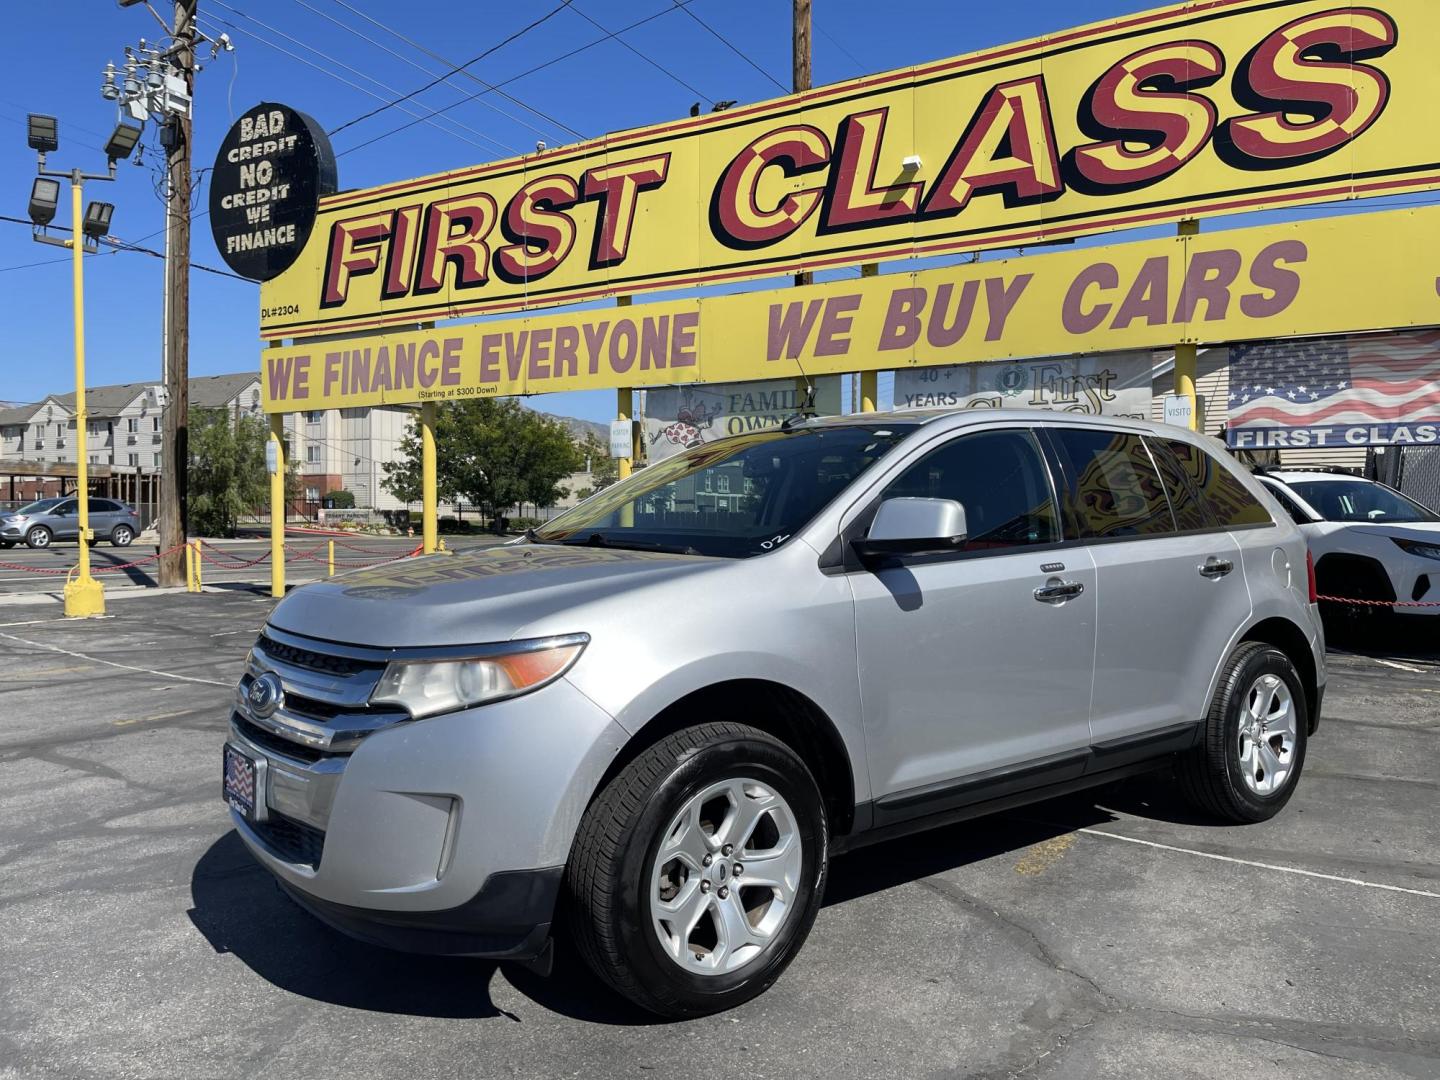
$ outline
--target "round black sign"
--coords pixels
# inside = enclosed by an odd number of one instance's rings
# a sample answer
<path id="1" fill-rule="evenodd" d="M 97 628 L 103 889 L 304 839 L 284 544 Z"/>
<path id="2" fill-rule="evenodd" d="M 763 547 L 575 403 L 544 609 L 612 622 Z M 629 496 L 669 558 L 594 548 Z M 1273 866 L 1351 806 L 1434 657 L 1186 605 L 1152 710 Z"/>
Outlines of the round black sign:
<path id="1" fill-rule="evenodd" d="M 246 111 L 230 128 L 216 157 L 210 184 L 209 213 L 214 241 L 225 262 L 236 274 L 258 281 L 270 280 L 293 264 L 305 246 L 315 222 L 319 197 L 337 191 L 336 161 L 325 131 L 308 116 L 284 105 L 263 102 Z"/>

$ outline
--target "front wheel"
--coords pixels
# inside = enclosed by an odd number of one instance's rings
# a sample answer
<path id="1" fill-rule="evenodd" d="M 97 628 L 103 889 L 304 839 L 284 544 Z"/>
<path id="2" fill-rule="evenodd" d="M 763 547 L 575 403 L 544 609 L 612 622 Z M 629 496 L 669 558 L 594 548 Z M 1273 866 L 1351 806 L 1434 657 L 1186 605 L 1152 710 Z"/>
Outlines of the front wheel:
<path id="1" fill-rule="evenodd" d="M 43 549 L 49 547 L 53 538 L 49 529 L 44 526 L 35 526 L 26 534 L 26 544 L 33 549 Z"/>
<path id="2" fill-rule="evenodd" d="M 1267 820 L 1277 814 L 1291 798 L 1304 763 L 1307 745 L 1308 713 L 1303 687 L 1291 661 L 1279 648 L 1251 641 L 1238 647 L 1226 662 L 1213 703 L 1204 724 L 1203 741 L 1180 763 L 1180 781 L 1188 799 L 1202 811 L 1231 822 L 1252 823 Z"/>
<path id="3" fill-rule="evenodd" d="M 111 541 L 113 546 L 118 547 L 126 547 L 130 545 L 133 540 L 134 534 L 130 526 L 126 525 L 120 525 L 115 528 L 111 535 Z"/>
<path id="4" fill-rule="evenodd" d="M 587 964 L 614 989 L 645 1009 L 669 1017 L 694 1017 L 728 1009 L 761 993 L 777 979 L 805 941 L 821 902 L 828 861 L 828 829 L 822 799 L 811 773 L 789 747 L 758 729 L 731 723 L 711 723 L 681 730 L 647 749 L 610 781 L 587 812 L 575 839 L 566 879 L 571 934 Z"/>

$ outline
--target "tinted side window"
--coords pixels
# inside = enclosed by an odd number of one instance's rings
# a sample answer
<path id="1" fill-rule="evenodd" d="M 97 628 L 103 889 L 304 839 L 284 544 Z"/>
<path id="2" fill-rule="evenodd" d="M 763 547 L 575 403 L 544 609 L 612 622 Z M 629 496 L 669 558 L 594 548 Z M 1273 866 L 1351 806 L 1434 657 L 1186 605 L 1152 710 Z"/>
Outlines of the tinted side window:
<path id="1" fill-rule="evenodd" d="M 1161 474 L 1178 530 L 1182 532 L 1201 531 L 1215 528 L 1217 523 L 1208 515 L 1205 505 L 1196 492 L 1185 472 L 1161 440 L 1147 438 L 1145 442 Z"/>
<path id="2" fill-rule="evenodd" d="M 1166 444 L 1190 478 L 1206 503 L 1208 510 L 1222 528 L 1273 524 L 1269 512 L 1245 487 L 1226 465 L 1211 454 L 1194 445 L 1176 440 L 1166 440 Z"/>
<path id="3" fill-rule="evenodd" d="M 1064 490 L 1068 511 L 1081 527 L 1083 536 L 1098 538 L 1153 536 L 1174 533 L 1175 526 L 1161 479 L 1140 436 L 1116 432 L 1055 428 L 1048 431 L 1067 472 Z"/>
<path id="4" fill-rule="evenodd" d="M 112 513 L 118 511 L 118 505 L 112 501 L 99 499 L 90 499 L 88 508 L 90 513 Z"/>
<path id="5" fill-rule="evenodd" d="M 891 483 L 883 493 L 883 498 L 908 497 L 953 499 L 965 508 L 968 539 L 963 551 L 991 550 L 1057 542 L 1060 538 L 1058 517 L 1043 459 L 1031 434 L 1018 431 L 996 431 L 960 436 L 928 454 Z"/>

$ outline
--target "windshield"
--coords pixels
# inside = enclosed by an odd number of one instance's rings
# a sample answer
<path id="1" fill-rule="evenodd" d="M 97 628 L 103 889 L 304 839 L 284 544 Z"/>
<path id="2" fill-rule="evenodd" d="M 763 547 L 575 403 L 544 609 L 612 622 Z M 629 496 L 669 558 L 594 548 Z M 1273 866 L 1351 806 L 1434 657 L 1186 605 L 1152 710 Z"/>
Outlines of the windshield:
<path id="1" fill-rule="evenodd" d="M 36 501 L 24 506 L 13 512 L 18 515 L 37 515 L 46 512 L 64 500 L 60 498 L 49 498 Z"/>
<path id="2" fill-rule="evenodd" d="M 1386 523 L 1440 521 L 1440 516 L 1392 489 L 1376 483 L 1336 480 L 1291 482 L 1291 486 L 1326 520 L 1340 522 Z"/>
<path id="3" fill-rule="evenodd" d="M 532 533 L 531 539 L 541 542 L 671 551 L 743 559 L 776 549 L 807 525 L 835 496 L 914 429 L 912 424 L 766 430 L 716 442 L 666 459 L 601 492 Z"/>

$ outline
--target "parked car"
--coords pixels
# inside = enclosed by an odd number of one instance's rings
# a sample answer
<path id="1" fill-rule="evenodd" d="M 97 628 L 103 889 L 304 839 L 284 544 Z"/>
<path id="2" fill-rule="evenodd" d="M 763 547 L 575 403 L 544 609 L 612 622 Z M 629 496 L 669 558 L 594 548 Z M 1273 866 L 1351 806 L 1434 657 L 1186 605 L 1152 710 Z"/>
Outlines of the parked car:
<path id="1" fill-rule="evenodd" d="M 1260 822 L 1277 813 L 1294 792 L 1325 691 L 1324 647 L 1301 533 L 1258 483 L 1203 437 L 1146 423 L 1019 410 L 875 414 L 796 422 L 703 445 L 651 466 L 506 546 L 363 571 L 298 588 L 277 605 L 246 660 L 224 750 L 223 793 L 242 841 L 301 907 L 358 939 L 406 950 L 549 962 L 553 926 L 619 994 L 658 1014 L 689 1017 L 730 1007 L 768 988 L 802 945 L 823 898 L 829 857 L 847 849 L 1159 768 L 1175 767 L 1183 790 L 1205 811 L 1229 822 Z"/>
<path id="2" fill-rule="evenodd" d="M 56 540 L 79 540 L 79 504 L 75 497 L 41 499 L 0 517 L 0 547 L 9 548 L 22 541 L 32 548 L 47 548 Z M 130 506 L 114 500 L 91 497 L 88 504 L 89 526 L 96 540 L 107 540 L 118 548 L 128 546 L 140 531 L 139 517 Z"/>
<path id="3" fill-rule="evenodd" d="M 1389 486 L 1347 472 L 1335 471 L 1268 469 L 1258 477 L 1304 532 L 1315 561 L 1318 588 L 1321 595 L 1375 601 L 1440 603 L 1440 515 Z M 1369 607 L 1368 611 L 1439 616 L 1440 608 Z M 1360 607 L 1349 613 L 1363 615 L 1367 608 Z"/>

